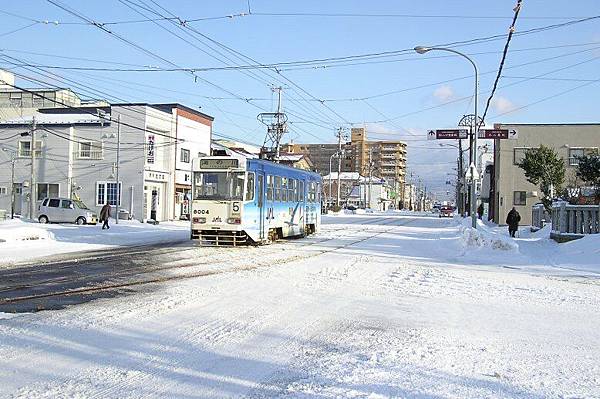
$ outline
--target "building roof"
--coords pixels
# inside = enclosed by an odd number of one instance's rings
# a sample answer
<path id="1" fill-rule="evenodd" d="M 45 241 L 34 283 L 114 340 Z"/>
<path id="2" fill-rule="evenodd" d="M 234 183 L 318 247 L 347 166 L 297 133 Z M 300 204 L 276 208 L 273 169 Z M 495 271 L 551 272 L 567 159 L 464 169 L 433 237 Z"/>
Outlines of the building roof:
<path id="1" fill-rule="evenodd" d="M 49 114 L 37 113 L 34 115 L 37 124 L 44 125 L 66 125 L 89 124 L 100 124 L 105 122 L 105 119 L 98 116 L 87 113 Z M 19 117 L 0 122 L 0 125 L 12 125 L 16 126 L 29 125 L 33 124 L 33 116 L 22 116 L 24 117 Z"/>
<path id="2" fill-rule="evenodd" d="M 340 175 L 340 180 L 353 180 L 357 181 L 361 180 L 361 182 L 364 178 L 357 172 L 341 172 Z M 338 172 L 333 172 L 329 175 L 323 176 L 323 180 L 327 180 L 331 178 L 333 180 L 337 180 L 338 176 Z"/>
<path id="3" fill-rule="evenodd" d="M 179 103 L 145 103 L 141 102 L 139 103 L 113 103 L 112 106 L 119 106 L 123 107 L 130 106 L 146 106 L 154 108 L 164 112 L 171 112 L 171 109 L 176 108 L 182 109 L 186 111 L 197 115 L 207 119 L 214 122 L 214 117 L 203 113 L 195 109 L 191 108 Z"/>

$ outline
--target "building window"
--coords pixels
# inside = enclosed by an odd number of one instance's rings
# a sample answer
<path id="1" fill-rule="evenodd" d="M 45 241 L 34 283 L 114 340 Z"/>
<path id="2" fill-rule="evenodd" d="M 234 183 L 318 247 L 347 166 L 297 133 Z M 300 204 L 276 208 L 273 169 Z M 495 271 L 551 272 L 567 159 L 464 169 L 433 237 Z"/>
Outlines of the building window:
<path id="1" fill-rule="evenodd" d="M 1 186 L 0 189 L 0 195 L 6 195 L 7 193 L 7 187 Z"/>
<path id="2" fill-rule="evenodd" d="M 267 175 L 267 200 L 272 201 L 273 199 L 273 190 L 274 192 L 273 185 L 274 185 L 273 180 L 273 176 L 271 175 Z"/>
<path id="3" fill-rule="evenodd" d="M 514 196 L 513 205 L 526 205 L 526 191 L 514 191 Z"/>
<path id="4" fill-rule="evenodd" d="M 254 200 L 254 183 L 255 177 L 254 173 L 249 172 L 248 175 L 246 185 L 246 201 L 250 201 Z"/>
<path id="5" fill-rule="evenodd" d="M 575 166 L 579 165 L 579 158 L 585 156 L 594 155 L 598 155 L 598 148 L 570 148 L 569 151 L 569 165 L 571 166 Z"/>
<path id="6" fill-rule="evenodd" d="M 153 164 L 155 161 L 155 136 L 151 134 L 152 135 L 148 135 L 147 140 L 147 157 L 146 159 L 148 164 Z"/>
<path id="7" fill-rule="evenodd" d="M 88 140 L 84 141 L 80 141 L 79 144 L 78 158 L 83 159 L 89 159 L 98 160 L 103 159 L 103 147 L 101 142 Z"/>
<path id="8" fill-rule="evenodd" d="M 515 165 L 519 165 L 525 157 L 525 155 L 526 151 L 530 148 L 524 147 L 520 147 L 518 148 L 514 148 L 514 155 L 513 164 Z"/>
<path id="9" fill-rule="evenodd" d="M 117 183 L 113 181 L 102 181 L 97 183 L 96 190 L 96 205 L 101 206 L 107 203 L 110 205 L 117 206 Z M 122 193 L 122 182 L 119 182 L 119 206 L 121 205 Z"/>
<path id="10" fill-rule="evenodd" d="M 28 141 L 19 141 L 18 146 L 18 156 L 21 157 L 30 157 L 31 155 L 31 142 L 30 140 Z M 35 155 L 39 157 L 41 154 L 42 142 L 36 140 L 35 149 Z"/>
<path id="11" fill-rule="evenodd" d="M 37 196 L 36 196 L 38 201 L 42 200 L 47 197 L 58 197 L 59 195 L 59 184 L 39 183 L 37 183 Z"/>
<path id="12" fill-rule="evenodd" d="M 277 176 L 275 176 L 274 179 L 275 184 L 273 185 L 275 186 L 274 193 L 274 201 L 281 201 L 281 177 Z"/>
<path id="13" fill-rule="evenodd" d="M 189 163 L 190 161 L 190 150 L 181 148 L 181 152 L 180 157 L 181 162 L 185 163 Z"/>

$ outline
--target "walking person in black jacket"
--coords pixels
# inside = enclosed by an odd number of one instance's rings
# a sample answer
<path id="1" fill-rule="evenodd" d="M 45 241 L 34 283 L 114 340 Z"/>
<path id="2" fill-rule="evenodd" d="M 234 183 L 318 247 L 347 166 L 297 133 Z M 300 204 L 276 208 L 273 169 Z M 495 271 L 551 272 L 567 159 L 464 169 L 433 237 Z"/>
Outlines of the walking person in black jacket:
<path id="1" fill-rule="evenodd" d="M 508 225 L 509 232 L 510 236 L 514 238 L 515 234 L 518 230 L 519 223 L 521 219 L 520 215 L 514 206 L 511 211 L 510 210 L 507 216 L 506 221 Z"/>

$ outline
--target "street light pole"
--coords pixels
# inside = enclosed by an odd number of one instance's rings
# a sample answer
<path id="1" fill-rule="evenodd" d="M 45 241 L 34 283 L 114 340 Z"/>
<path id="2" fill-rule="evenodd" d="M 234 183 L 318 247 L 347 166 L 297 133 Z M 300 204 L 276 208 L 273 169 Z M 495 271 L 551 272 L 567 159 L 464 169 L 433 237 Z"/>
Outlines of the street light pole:
<path id="1" fill-rule="evenodd" d="M 470 62 L 474 69 L 474 117 L 472 139 L 472 159 L 477 160 L 477 143 L 479 126 L 478 115 L 478 100 L 479 78 L 479 74 L 478 69 L 474 61 L 466 55 L 458 51 L 452 49 L 441 47 L 430 47 L 418 46 L 413 49 L 420 54 L 424 54 L 432 50 L 445 51 L 456 54 L 466 59 Z M 477 228 L 477 217 L 476 210 L 477 206 L 476 202 L 477 200 L 476 187 L 477 183 L 474 175 L 471 180 L 470 209 L 472 224 L 472 228 Z M 474 164 L 470 164 L 471 171 Z"/>

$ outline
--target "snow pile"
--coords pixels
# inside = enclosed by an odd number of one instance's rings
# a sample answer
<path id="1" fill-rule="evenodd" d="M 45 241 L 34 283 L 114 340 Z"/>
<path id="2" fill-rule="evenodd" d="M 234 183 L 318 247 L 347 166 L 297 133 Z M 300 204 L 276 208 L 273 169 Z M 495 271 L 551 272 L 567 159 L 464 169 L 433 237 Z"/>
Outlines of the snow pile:
<path id="1" fill-rule="evenodd" d="M 22 241 L 54 239 L 54 234 L 46 229 L 39 228 L 33 224 L 25 223 L 18 219 L 16 219 L 3 222 L 0 226 L 0 244 L 12 241 Z"/>
<path id="2" fill-rule="evenodd" d="M 189 240 L 189 222 L 166 222 L 156 225 L 145 224 L 138 221 L 120 221 L 118 225 L 111 223 L 110 230 L 102 230 L 101 225 L 49 224 L 42 224 L 15 219 L 0 223 L 0 267 L 8 267 L 14 263 L 71 252 L 95 250 L 111 247 L 142 245 Z"/>
<path id="3" fill-rule="evenodd" d="M 495 250 L 499 250 L 517 252 L 519 248 L 518 244 L 509 237 L 501 235 L 491 229 L 482 222 L 478 220 L 477 229 L 473 229 L 471 226 L 471 219 L 465 218 L 461 221 L 460 232 L 460 236 L 465 247 L 489 248 Z"/>

